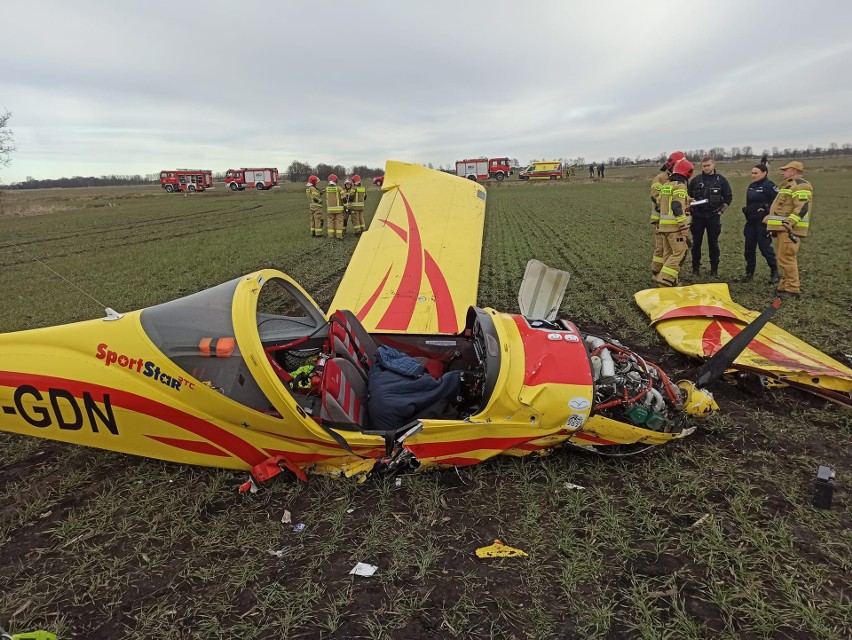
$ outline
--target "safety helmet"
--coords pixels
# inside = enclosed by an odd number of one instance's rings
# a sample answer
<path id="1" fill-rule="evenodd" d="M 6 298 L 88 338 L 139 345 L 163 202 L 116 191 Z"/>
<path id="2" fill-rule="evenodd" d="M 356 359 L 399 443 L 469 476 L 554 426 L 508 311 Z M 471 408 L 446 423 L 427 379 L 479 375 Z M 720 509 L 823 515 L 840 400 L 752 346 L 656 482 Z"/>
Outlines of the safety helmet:
<path id="1" fill-rule="evenodd" d="M 319 182 L 319 178 L 315 175 L 310 175 L 308 179 L 308 183 L 314 185 L 318 183 Z"/>
<path id="2" fill-rule="evenodd" d="M 349 186 L 350 188 L 353 184 L 352 180 L 350 179 L 346 179 L 344 182 L 344 186 Z"/>
<path id="3" fill-rule="evenodd" d="M 696 417 L 707 417 L 719 408 L 711 392 L 697 387 L 693 382 L 686 380 L 677 381 L 677 387 L 680 389 L 683 400 L 683 410 L 689 415 Z"/>
<path id="4" fill-rule="evenodd" d="M 330 182 L 337 182 L 338 180 L 338 176 L 335 174 L 330 174 L 328 177 L 327 181 Z"/>
<path id="5" fill-rule="evenodd" d="M 356 174 L 352 176 L 351 180 L 356 184 L 361 182 L 361 178 L 360 175 Z"/>
<path id="6" fill-rule="evenodd" d="M 671 170 L 671 173 L 681 175 L 687 178 L 689 178 L 693 175 L 694 167 L 690 161 L 684 157 L 679 160 L 675 162 Z"/>
<path id="7" fill-rule="evenodd" d="M 669 155 L 665 165 L 671 171 L 676 162 L 684 158 L 685 158 L 685 153 L 678 151 L 676 151 Z"/>

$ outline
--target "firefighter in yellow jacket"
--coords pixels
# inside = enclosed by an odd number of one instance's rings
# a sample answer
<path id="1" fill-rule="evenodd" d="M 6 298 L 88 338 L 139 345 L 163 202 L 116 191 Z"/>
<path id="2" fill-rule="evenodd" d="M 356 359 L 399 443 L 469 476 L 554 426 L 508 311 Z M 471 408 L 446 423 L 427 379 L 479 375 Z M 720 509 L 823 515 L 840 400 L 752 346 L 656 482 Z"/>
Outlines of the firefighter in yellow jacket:
<path id="1" fill-rule="evenodd" d="M 352 214 L 352 207 L 355 197 L 355 192 L 352 179 L 346 179 L 343 183 L 343 187 L 340 192 L 341 198 L 341 202 L 344 208 L 344 217 L 343 226 L 345 230 Z"/>
<path id="2" fill-rule="evenodd" d="M 311 237 L 322 237 L 322 222 L 323 218 L 322 193 L 317 186 L 319 179 L 316 175 L 311 175 L 308 179 L 306 186 L 306 194 L 309 205 L 309 209 L 311 224 Z"/>
<path id="3" fill-rule="evenodd" d="M 364 219 L 364 210 L 367 197 L 366 190 L 361 181 L 361 177 L 356 174 L 351 178 L 354 185 L 354 199 L 350 201 L 349 205 L 352 213 L 352 228 L 353 232 L 359 235 L 367 230 Z"/>
<path id="4" fill-rule="evenodd" d="M 797 260 L 797 255 L 801 244 L 800 239 L 808 236 L 810 215 L 812 207 L 813 186 L 803 178 L 804 165 L 798 161 L 791 161 L 780 168 L 784 181 L 778 185 L 779 192 L 772 204 L 769 213 L 764 219 L 768 231 L 775 237 L 776 245 L 777 262 L 783 274 L 778 286 L 778 295 L 782 297 L 799 297 L 801 292 Z"/>
<path id="5" fill-rule="evenodd" d="M 660 192 L 660 217 L 658 231 L 663 241 L 663 264 L 659 272 L 653 277 L 660 287 L 677 286 L 681 263 L 686 255 L 689 230 L 688 208 L 689 198 L 687 188 L 687 183 L 693 172 L 693 164 L 683 157 L 675 163 L 668 181 L 662 185 Z"/>
<path id="6" fill-rule="evenodd" d="M 650 221 L 653 226 L 655 243 L 651 267 L 652 276 L 657 276 L 663 266 L 664 240 L 659 231 L 660 193 L 663 185 L 669 181 L 669 176 L 675 162 L 685 157 L 682 152 L 677 151 L 670 154 L 664 165 L 660 169 L 660 173 L 653 179 L 650 192 L 652 204 L 652 208 Z"/>
<path id="7" fill-rule="evenodd" d="M 338 177 L 335 173 L 328 176 L 328 184 L 325 190 L 327 218 L 327 235 L 331 238 L 343 239 L 343 227 L 344 209 L 341 197 L 340 189 L 337 185 Z"/>

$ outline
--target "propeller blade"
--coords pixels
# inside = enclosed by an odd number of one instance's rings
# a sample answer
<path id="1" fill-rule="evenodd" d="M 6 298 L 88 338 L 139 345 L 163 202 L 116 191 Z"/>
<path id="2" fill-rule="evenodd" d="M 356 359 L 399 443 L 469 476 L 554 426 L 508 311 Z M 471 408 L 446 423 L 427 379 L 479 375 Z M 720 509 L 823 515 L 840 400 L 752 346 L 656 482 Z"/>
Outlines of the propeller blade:
<path id="1" fill-rule="evenodd" d="M 775 314 L 781 304 L 781 298 L 776 298 L 757 318 L 747 325 L 743 329 L 738 335 L 734 337 L 706 362 L 702 368 L 696 383 L 697 387 L 702 388 L 719 378 L 750 343 Z"/>

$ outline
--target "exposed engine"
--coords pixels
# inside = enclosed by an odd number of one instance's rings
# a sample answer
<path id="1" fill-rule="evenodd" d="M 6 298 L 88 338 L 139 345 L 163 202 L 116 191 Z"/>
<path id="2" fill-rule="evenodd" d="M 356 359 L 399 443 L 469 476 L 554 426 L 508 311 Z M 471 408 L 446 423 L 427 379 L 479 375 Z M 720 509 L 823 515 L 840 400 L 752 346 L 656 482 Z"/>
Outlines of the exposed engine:
<path id="1" fill-rule="evenodd" d="M 594 384 L 594 411 L 607 417 L 657 431 L 668 432 L 679 431 L 669 410 L 682 408 L 681 391 L 657 365 L 644 359 L 615 340 L 584 334 L 584 341 L 589 352 Z"/>

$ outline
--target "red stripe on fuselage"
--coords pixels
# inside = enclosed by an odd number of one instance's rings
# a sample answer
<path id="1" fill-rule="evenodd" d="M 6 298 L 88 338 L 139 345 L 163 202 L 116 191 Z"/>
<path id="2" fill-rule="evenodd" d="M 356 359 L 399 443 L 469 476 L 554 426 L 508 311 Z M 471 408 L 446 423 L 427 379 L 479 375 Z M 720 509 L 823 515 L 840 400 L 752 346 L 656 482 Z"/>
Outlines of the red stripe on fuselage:
<path id="1" fill-rule="evenodd" d="M 383 330 L 405 330 L 410 323 L 420 291 L 420 286 L 423 274 L 423 250 L 421 238 L 416 219 L 410 206 L 403 192 L 398 190 L 406 210 L 409 228 L 408 233 L 408 249 L 405 267 L 396 292 L 381 320 L 377 323 L 376 328 Z"/>
<path id="2" fill-rule="evenodd" d="M 7 372 L 0 371 L 0 385 L 13 387 L 29 384 L 43 392 L 52 387 L 68 390 L 74 397 L 81 398 L 84 391 L 89 393 L 95 401 L 103 403 L 103 396 L 109 393 L 111 405 L 123 408 L 167 422 L 208 440 L 242 460 L 251 467 L 268 458 L 263 452 L 234 434 L 210 422 L 164 404 L 132 393 L 100 385 L 74 380 L 31 374 Z M 100 393 L 100 398 L 95 396 Z"/>
<path id="3" fill-rule="evenodd" d="M 452 296 L 445 278 L 440 268 L 429 252 L 425 250 L 425 271 L 434 295 L 438 320 L 438 330 L 443 333 L 457 333 L 459 329 Z"/>
<path id="4" fill-rule="evenodd" d="M 406 445 L 415 454 L 418 459 L 432 458 L 468 452 L 480 450 L 494 450 L 501 452 L 510 449 L 541 436 L 539 435 L 530 435 L 530 436 L 511 438 L 484 438 L 468 440 L 422 443 Z"/>
<path id="5" fill-rule="evenodd" d="M 718 307 L 707 305 L 695 305 L 693 306 L 682 307 L 670 310 L 655 320 L 655 323 L 660 321 L 693 316 L 716 317 L 722 317 L 735 319 L 739 319 L 734 313 L 722 307 Z"/>
<path id="6" fill-rule="evenodd" d="M 209 442 L 205 441 L 189 440 L 157 436 L 146 434 L 146 437 L 167 445 L 195 453 L 207 455 L 229 457 L 229 454 L 224 452 L 213 445 Z"/>
<path id="7" fill-rule="evenodd" d="M 824 375 L 839 376 L 845 379 L 849 377 L 847 373 L 833 368 L 791 347 L 784 345 L 784 348 L 790 351 L 799 358 L 795 359 L 755 338 L 749 344 L 747 348 L 771 362 L 780 366 L 814 375 Z M 706 328 L 702 338 L 702 348 L 706 357 L 712 356 L 722 347 L 721 338 L 721 333 L 723 329 L 733 337 L 739 334 L 742 328 L 731 322 L 723 320 L 715 320 Z"/>

